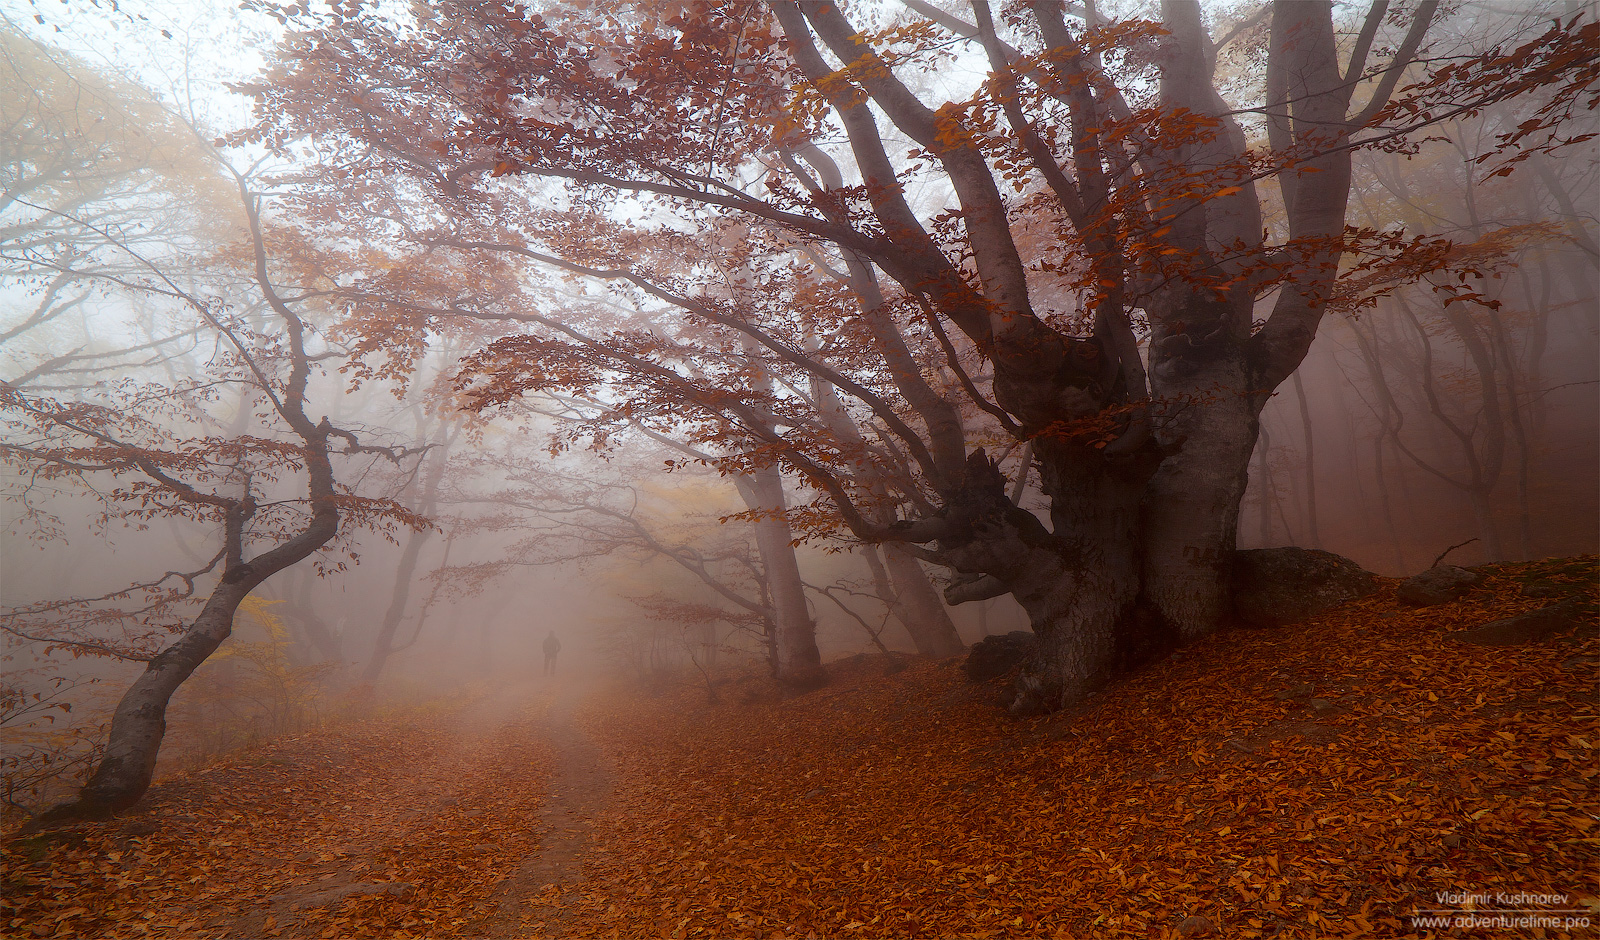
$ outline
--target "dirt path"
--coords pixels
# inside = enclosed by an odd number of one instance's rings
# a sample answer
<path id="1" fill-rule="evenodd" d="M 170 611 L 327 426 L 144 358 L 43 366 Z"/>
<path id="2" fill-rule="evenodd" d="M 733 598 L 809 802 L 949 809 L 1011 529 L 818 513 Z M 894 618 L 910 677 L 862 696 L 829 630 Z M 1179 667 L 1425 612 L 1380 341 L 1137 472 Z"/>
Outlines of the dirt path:
<path id="1" fill-rule="evenodd" d="M 0 920 L 22 930 L 22 935 L 276 937 L 428 935 L 495 936 L 559 935 L 562 922 L 558 893 L 582 877 L 581 858 L 612 786 L 612 774 L 571 718 L 584 689 L 576 680 L 560 679 L 504 686 L 463 707 L 378 719 L 290 739 L 154 787 L 141 809 L 110 824 L 84 824 L 44 842 L 7 850 L 5 895 Z"/>
<path id="2" fill-rule="evenodd" d="M 570 712 L 573 691 L 526 682 L 502 687 L 450 718 L 436 746 L 417 746 L 406 765 L 386 767 L 388 780 L 365 801 L 340 804 L 322 826 L 341 824 L 356 837 L 321 853 L 302 852 L 293 859 L 300 864 L 285 872 L 291 884 L 268 898 L 266 904 L 227 925 L 229 933 L 253 937 L 279 928 L 288 936 L 304 933 L 355 897 L 424 902 L 447 886 L 424 865 L 405 865 L 419 842 L 431 842 L 435 852 L 453 842 L 489 864 L 487 874 L 504 872 L 508 857 L 542 860 L 550 843 L 548 818 L 554 799 L 531 784 L 540 777 L 561 779 L 564 747 L 549 748 L 554 735 L 549 723 L 558 700 L 562 712 Z M 491 936 L 515 934 L 517 925 L 501 915 L 522 892 L 512 888 L 500 904 L 483 897 L 471 905 L 471 919 L 483 922 Z"/>
<path id="3" fill-rule="evenodd" d="M 545 732 L 554 751 L 555 767 L 539 817 L 540 845 L 500 887 L 500 897 L 490 936 L 520 936 L 530 929 L 547 938 L 564 935 L 566 905 L 560 904 L 560 887 L 583 881 L 581 859 L 591 842 L 597 815 L 608 805 L 614 786 L 614 775 L 597 748 L 572 720 L 579 696 L 579 686 L 569 684 L 557 686 L 556 697 L 545 719 Z"/>

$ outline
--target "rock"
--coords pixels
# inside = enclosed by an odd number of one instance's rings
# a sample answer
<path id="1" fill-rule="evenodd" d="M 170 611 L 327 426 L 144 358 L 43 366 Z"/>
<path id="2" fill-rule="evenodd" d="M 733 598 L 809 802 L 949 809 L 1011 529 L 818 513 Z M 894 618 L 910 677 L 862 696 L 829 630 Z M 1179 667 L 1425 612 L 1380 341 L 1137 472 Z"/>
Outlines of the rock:
<path id="1" fill-rule="evenodd" d="M 1378 588 L 1375 576 L 1351 560 L 1329 552 L 1290 547 L 1247 550 L 1234 552 L 1231 575 L 1236 614 L 1246 626 L 1269 628 L 1299 622 L 1323 613 L 1347 601 L 1367 596 Z"/>
<path id="2" fill-rule="evenodd" d="M 1185 918 L 1177 924 L 1176 932 L 1178 936 L 1184 938 L 1209 936 L 1216 930 L 1212 921 L 1204 916 L 1194 915 Z"/>
<path id="3" fill-rule="evenodd" d="M 1452 601 L 1462 596 L 1481 580 L 1481 576 L 1466 569 L 1448 565 L 1440 565 L 1407 579 L 1398 587 L 1396 597 L 1401 603 L 1417 607 L 1434 606 Z"/>
<path id="4" fill-rule="evenodd" d="M 973 645 L 963 665 L 963 669 L 969 681 L 979 682 L 1001 676 L 1020 664 L 1037 649 L 1037 637 L 1031 632 L 1015 631 L 1007 634 L 989 636 Z"/>
<path id="5" fill-rule="evenodd" d="M 1514 646 L 1535 643 L 1561 632 L 1585 625 L 1593 627 L 1595 623 L 1594 616 L 1585 614 L 1580 598 L 1570 598 L 1565 601 L 1517 616 L 1492 622 L 1450 634 L 1452 638 L 1463 642 L 1491 646 Z"/>

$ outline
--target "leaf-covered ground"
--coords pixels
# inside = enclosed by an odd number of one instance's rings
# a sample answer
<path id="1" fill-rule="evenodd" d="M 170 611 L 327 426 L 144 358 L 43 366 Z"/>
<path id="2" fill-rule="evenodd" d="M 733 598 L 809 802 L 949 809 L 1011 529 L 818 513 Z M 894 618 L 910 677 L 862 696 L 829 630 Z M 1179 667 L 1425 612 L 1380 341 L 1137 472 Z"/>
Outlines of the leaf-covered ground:
<path id="1" fill-rule="evenodd" d="M 612 766 L 604 802 L 572 803 L 563 812 L 598 812 L 584 837 L 561 837 L 549 801 L 593 780 L 564 767 L 583 755 L 546 716 L 548 697 L 528 698 L 515 719 L 462 744 L 462 716 L 444 713 L 295 741 L 157 788 L 146 813 L 8 849 L 4 916 L 11 935 L 103 936 L 922 936 L 1595 936 L 1595 929 L 1430 929 L 1412 922 L 1413 912 L 1466 908 L 1440 894 L 1565 895 L 1542 908 L 1587 908 L 1596 924 L 1600 790 L 1595 682 L 1600 646 L 1592 631 L 1523 648 L 1472 647 L 1447 634 L 1595 589 L 1595 559 L 1500 568 L 1462 601 L 1421 611 L 1396 606 L 1392 587 L 1313 623 L 1272 632 L 1229 632 L 1187 649 L 1065 715 L 1018 721 L 997 711 L 998 685 L 966 685 L 954 659 L 885 675 L 881 658 L 838 665 L 832 687 L 791 701 L 769 701 L 758 684 L 723 687 L 722 706 L 691 689 L 656 697 L 620 690 L 589 698 L 577 721 Z M 586 879 L 538 889 L 552 869 L 532 864 L 559 843 Z M 336 885 L 408 885 L 339 897 L 316 893 L 322 877 Z"/>
<path id="2" fill-rule="evenodd" d="M 136 810 L 114 822 L 82 825 L 44 837 L 13 841 L 6 847 L 0 935 L 14 937 L 480 936 L 498 930 L 501 882 L 539 847 L 541 810 L 555 760 L 545 735 L 550 695 L 501 695 L 461 702 L 294 737 L 157 785 Z"/>

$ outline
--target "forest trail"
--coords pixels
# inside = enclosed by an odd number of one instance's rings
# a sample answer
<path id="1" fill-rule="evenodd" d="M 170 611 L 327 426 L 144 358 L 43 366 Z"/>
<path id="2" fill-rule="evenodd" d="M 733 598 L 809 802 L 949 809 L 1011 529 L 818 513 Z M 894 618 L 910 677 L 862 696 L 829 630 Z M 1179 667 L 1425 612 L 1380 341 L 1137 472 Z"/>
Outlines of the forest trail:
<path id="1" fill-rule="evenodd" d="M 584 687 L 576 680 L 562 677 L 500 686 L 474 700 L 356 721 L 282 740 L 157 784 L 140 807 L 111 824 L 87 824 L 12 846 L 7 854 L 4 921 L 25 936 L 141 935 L 152 930 L 188 936 L 232 937 L 439 934 L 525 936 L 529 919 L 557 926 L 545 893 L 582 877 L 579 862 L 593 817 L 606 798 L 611 779 L 598 751 L 571 719 Z M 77 887 L 71 892 L 51 891 L 69 881 Z"/>
<path id="2" fill-rule="evenodd" d="M 573 720 L 583 686 L 558 678 L 553 701 L 544 719 L 544 730 L 554 755 L 554 767 L 537 823 L 541 838 L 537 852 L 530 853 L 498 890 L 499 898 L 489 936 L 522 936 L 533 929 L 543 936 L 563 936 L 566 906 L 560 903 L 560 888 L 583 880 L 581 857 L 590 844 L 597 815 L 607 807 L 614 787 L 613 772 L 597 747 Z"/>
<path id="3" fill-rule="evenodd" d="M 1130 937 L 1472 936 L 1482 932 L 1428 928 L 1413 917 L 1463 895 L 1548 897 L 1600 924 L 1594 877 L 1600 807 L 1600 741 L 1595 738 L 1597 566 L 1593 559 L 1502 567 L 1460 601 L 1421 610 L 1396 604 L 1393 586 L 1308 623 L 1283 630 L 1234 630 L 1199 642 L 1062 715 L 1016 721 L 1000 710 L 1001 683 L 965 683 L 955 660 L 917 661 L 891 675 L 878 655 L 830 664 L 832 684 L 802 697 L 782 697 L 760 676 L 724 683 L 712 705 L 703 686 L 648 690 L 620 685 L 589 697 L 577 683 L 531 681 L 460 701 L 289 738 L 161 783 L 131 815 L 6 845 L 0 924 L 9 936 L 98 937 Z M 1522 647 L 1461 643 L 1456 631 L 1546 606 L 1563 595 L 1580 598 L 1590 628 Z M 1597 935 L 1588 927 L 1545 931 L 1550 938 Z"/>

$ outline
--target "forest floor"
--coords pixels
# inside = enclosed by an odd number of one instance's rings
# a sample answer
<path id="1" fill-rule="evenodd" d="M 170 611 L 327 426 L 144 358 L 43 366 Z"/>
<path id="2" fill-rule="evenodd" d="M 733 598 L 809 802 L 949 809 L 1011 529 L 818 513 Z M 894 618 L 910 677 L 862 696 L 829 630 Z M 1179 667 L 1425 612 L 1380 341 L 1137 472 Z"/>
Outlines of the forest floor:
<path id="1" fill-rule="evenodd" d="M 1274 631 L 1229 631 L 1197 644 L 1063 714 L 1019 721 L 999 710 L 1000 683 L 965 683 L 956 658 L 889 671 L 880 656 L 835 663 L 830 687 L 787 700 L 758 678 L 719 685 L 721 704 L 708 704 L 705 688 L 590 690 L 570 678 L 526 682 L 462 700 L 280 741 L 158 784 L 140 807 L 113 822 L 86 824 L 6 845 L 1 921 L 7 936 L 160 937 L 517 936 L 1014 937 L 1597 936 L 1596 928 L 1462 922 L 1472 910 L 1510 907 L 1600 923 L 1600 768 L 1595 689 L 1600 643 L 1592 629 L 1539 644 L 1506 648 L 1466 645 L 1448 634 L 1582 593 L 1596 599 L 1594 558 L 1498 568 L 1465 599 L 1425 610 L 1397 606 L 1392 587 L 1309 623 Z M 1432 910 L 1448 920 L 1434 927 L 1413 918 Z"/>

